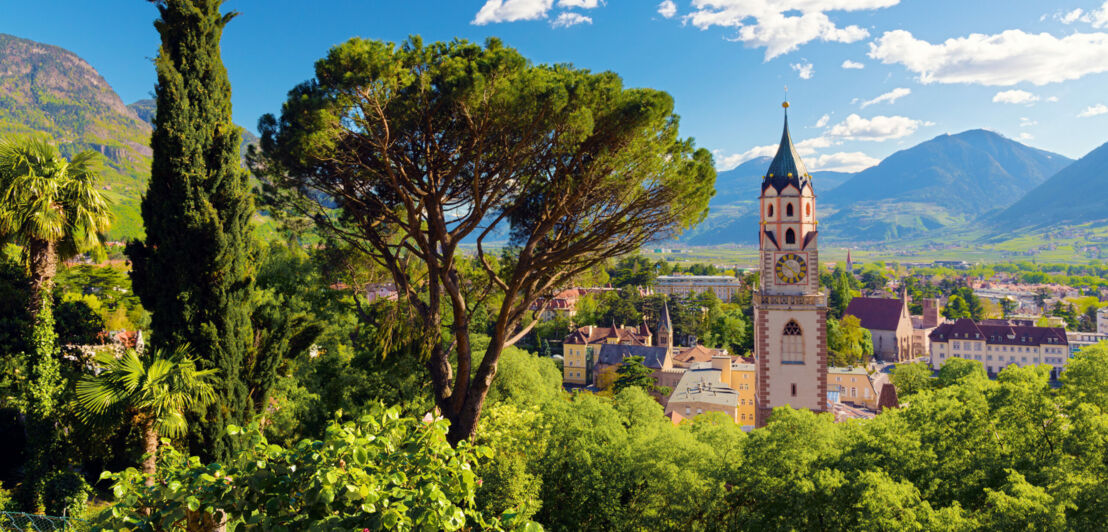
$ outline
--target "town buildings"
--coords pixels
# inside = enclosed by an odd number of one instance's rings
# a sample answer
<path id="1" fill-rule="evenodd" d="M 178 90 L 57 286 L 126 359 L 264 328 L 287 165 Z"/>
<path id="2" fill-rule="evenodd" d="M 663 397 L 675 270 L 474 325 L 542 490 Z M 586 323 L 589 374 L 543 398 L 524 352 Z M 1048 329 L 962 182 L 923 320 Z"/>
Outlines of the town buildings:
<path id="1" fill-rule="evenodd" d="M 839 401 L 871 410 L 878 411 L 879 385 L 872 380 L 866 368 L 858 366 L 852 367 L 829 367 L 827 379 L 828 391 L 833 392 L 838 392 Z"/>
<path id="2" fill-rule="evenodd" d="M 722 412 L 730 417 L 745 430 L 753 430 L 756 420 L 756 366 L 752 363 L 725 355 L 713 357 L 710 362 L 698 362 L 684 372 L 679 382 L 674 388 L 665 407 L 665 414 L 676 422 L 707 412 Z"/>
<path id="3" fill-rule="evenodd" d="M 857 297 L 850 300 L 845 314 L 857 317 L 862 327 L 871 331 L 875 358 L 887 362 L 905 362 L 915 358 L 916 354 L 913 350 L 913 326 L 908 307 L 908 297 L 899 298 L 879 298 Z"/>
<path id="4" fill-rule="evenodd" d="M 813 183 L 791 140 L 787 119 L 788 102 L 784 102 L 786 117 L 779 147 L 763 179 L 759 204 L 760 287 L 753 297 L 755 345 L 757 364 L 757 426 L 764 426 L 773 408 L 786 405 L 821 412 L 827 408 L 827 357 L 826 334 L 827 300 L 819 285 L 818 227 Z"/>
<path id="5" fill-rule="evenodd" d="M 658 276 L 654 289 L 655 293 L 669 295 L 675 297 L 687 297 L 705 292 L 713 292 L 721 301 L 730 302 L 733 296 L 741 290 L 742 284 L 738 278 L 727 276 L 675 275 Z"/>
<path id="6" fill-rule="evenodd" d="M 1051 376 L 1056 379 L 1062 372 L 1070 357 L 1069 341 L 1065 329 L 1054 327 L 1038 327 L 1022 321 L 986 320 L 979 322 L 964 318 L 938 326 L 930 335 L 931 348 L 931 366 L 936 370 L 954 357 L 981 362 L 990 375 L 995 375 L 1009 365 L 1024 366 L 1046 364 L 1052 367 Z"/>
<path id="7" fill-rule="evenodd" d="M 1079 352 L 1083 348 L 1108 340 L 1108 333 L 1100 332 L 1082 332 L 1066 331 L 1067 339 L 1069 343 L 1070 353 L 1071 357 Z"/>
<path id="8" fill-rule="evenodd" d="M 657 335 L 652 334 L 645 320 L 638 327 L 598 327 L 592 326 L 580 327 L 565 337 L 563 341 L 563 383 L 581 386 L 596 385 L 602 388 L 609 386 L 614 379 L 615 368 L 627 357 L 643 356 L 645 366 L 654 370 L 656 381 L 661 373 L 673 368 L 672 349 L 672 325 L 667 304 L 663 305 L 662 314 L 659 319 Z"/>
<path id="9" fill-rule="evenodd" d="M 929 333 L 947 320 L 941 315 L 940 300 L 936 298 L 926 298 L 920 300 L 922 311 L 921 315 L 911 315 L 912 325 L 912 350 L 915 357 L 926 356 L 931 352 Z"/>

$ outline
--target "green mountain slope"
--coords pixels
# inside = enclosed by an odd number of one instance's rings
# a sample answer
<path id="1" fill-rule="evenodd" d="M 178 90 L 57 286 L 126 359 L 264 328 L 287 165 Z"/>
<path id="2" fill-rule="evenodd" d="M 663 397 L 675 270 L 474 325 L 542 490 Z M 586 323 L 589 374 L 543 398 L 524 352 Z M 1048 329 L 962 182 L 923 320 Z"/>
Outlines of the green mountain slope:
<path id="1" fill-rule="evenodd" d="M 994 232 L 1002 233 L 1068 225 L 1079 225 L 1091 222 L 1105 222 L 1108 218 L 1108 142 L 1058 172 L 1008 208 L 998 213 L 989 220 Z"/>
<path id="2" fill-rule="evenodd" d="M 987 130 L 971 130 L 954 135 L 943 135 L 891 155 L 878 165 L 863 171 L 821 197 L 821 228 L 828 238 L 858 241 L 884 241 L 920 235 L 934 230 L 963 225 L 989 212 L 1009 206 L 1072 161 L 1061 155 L 1029 147 Z"/>
<path id="3" fill-rule="evenodd" d="M 105 193 L 112 201 L 116 219 L 108 237 L 115 239 L 142 235 L 142 226 L 139 211 L 139 199 L 148 178 L 151 159 L 149 144 L 150 126 L 124 104 L 104 79 L 86 62 L 68 50 L 0 33 L 0 138 L 16 135 L 41 134 L 49 136 L 67 156 L 86 149 L 93 149 L 105 155 L 106 168 L 103 177 Z"/>

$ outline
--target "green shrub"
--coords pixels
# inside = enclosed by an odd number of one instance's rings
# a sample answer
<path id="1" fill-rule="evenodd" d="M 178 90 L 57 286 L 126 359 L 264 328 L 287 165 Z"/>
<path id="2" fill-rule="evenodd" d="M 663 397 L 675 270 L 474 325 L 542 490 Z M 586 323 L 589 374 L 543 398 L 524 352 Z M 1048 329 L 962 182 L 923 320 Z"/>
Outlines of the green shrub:
<path id="1" fill-rule="evenodd" d="M 85 516 L 88 499 L 92 492 L 92 488 L 81 475 L 71 471 L 55 471 L 46 477 L 44 489 L 44 500 L 45 510 L 47 515 L 81 518 Z"/>

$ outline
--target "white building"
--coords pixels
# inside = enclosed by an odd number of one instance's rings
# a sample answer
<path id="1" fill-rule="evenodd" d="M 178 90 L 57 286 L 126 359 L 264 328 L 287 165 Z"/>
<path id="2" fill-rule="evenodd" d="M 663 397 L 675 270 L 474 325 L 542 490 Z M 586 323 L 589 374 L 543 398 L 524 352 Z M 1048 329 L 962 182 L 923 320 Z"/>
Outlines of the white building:
<path id="1" fill-rule="evenodd" d="M 995 320 L 980 323 L 964 318 L 954 322 L 941 324 L 930 335 L 932 368 L 937 370 L 950 359 L 959 358 L 980 362 L 990 375 L 995 375 L 1009 365 L 1026 366 L 1045 364 L 1052 366 L 1051 377 L 1057 379 L 1068 362 L 1071 352 L 1066 332 L 1063 328 L 1031 326 L 1021 322 L 1017 324 Z"/>
<path id="2" fill-rule="evenodd" d="M 740 280 L 734 277 L 724 276 L 672 275 L 658 276 L 654 292 L 679 297 L 686 297 L 704 292 L 712 291 L 720 299 L 725 302 L 729 302 L 734 294 L 738 293 L 742 285 Z"/>

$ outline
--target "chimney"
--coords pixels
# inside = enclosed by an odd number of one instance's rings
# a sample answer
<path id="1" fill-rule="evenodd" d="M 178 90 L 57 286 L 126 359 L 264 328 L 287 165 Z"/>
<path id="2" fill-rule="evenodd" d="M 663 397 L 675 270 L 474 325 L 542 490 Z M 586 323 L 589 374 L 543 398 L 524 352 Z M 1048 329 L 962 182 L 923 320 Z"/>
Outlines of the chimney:
<path id="1" fill-rule="evenodd" d="M 717 356 L 712 357 L 711 362 L 711 366 L 715 369 L 721 370 L 721 383 L 730 387 L 732 386 L 731 357 L 727 356 Z"/>

